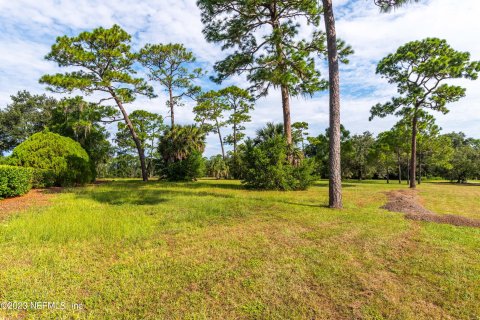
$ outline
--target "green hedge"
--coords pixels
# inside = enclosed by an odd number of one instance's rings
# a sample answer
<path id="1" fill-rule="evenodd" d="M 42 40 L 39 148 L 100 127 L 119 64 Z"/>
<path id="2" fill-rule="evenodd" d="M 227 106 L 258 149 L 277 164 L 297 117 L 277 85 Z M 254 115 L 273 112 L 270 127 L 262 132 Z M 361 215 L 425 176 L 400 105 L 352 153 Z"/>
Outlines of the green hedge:
<path id="1" fill-rule="evenodd" d="M 12 154 L 8 160 L 9 164 L 24 167 L 29 167 L 35 169 L 33 180 L 35 187 L 64 186 L 68 186 L 87 183 L 93 181 L 94 175 L 92 171 L 92 166 L 88 155 L 78 142 L 66 137 L 50 132 L 40 132 L 33 135 L 14 149 Z"/>
<path id="2" fill-rule="evenodd" d="M 26 193 L 30 190 L 32 186 L 31 182 L 32 180 L 32 170 L 28 168 L 11 166 L 4 165 L 0 165 L 0 199 L 22 195 Z"/>

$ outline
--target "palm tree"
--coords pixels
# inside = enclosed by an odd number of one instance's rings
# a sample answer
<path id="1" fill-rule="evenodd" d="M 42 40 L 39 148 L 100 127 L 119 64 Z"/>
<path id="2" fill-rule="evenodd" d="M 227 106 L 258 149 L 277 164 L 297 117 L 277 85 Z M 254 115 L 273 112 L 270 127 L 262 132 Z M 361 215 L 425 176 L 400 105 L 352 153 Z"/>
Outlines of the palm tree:
<path id="1" fill-rule="evenodd" d="M 341 136 L 340 123 L 340 92 L 339 69 L 339 59 L 337 47 L 335 21 L 332 0 L 322 0 L 327 40 L 327 46 L 329 70 L 329 93 L 330 95 L 329 108 L 330 137 L 329 142 L 329 167 L 330 171 L 329 184 L 329 207 L 334 208 L 342 208 L 341 163 L 341 146 L 340 142 Z M 392 9 L 403 5 L 410 2 L 416 2 L 420 0 L 374 0 L 375 5 L 379 6 L 383 12 L 387 12 Z"/>
<path id="2" fill-rule="evenodd" d="M 283 136 L 284 134 L 284 128 L 283 124 L 279 123 L 268 122 L 266 126 L 256 131 L 256 137 L 253 141 L 257 144 L 266 141 L 277 136 Z"/>
<path id="3" fill-rule="evenodd" d="M 162 155 L 163 160 L 167 163 L 172 163 L 186 159 L 192 152 L 198 152 L 203 153 L 205 146 L 205 132 L 200 128 L 194 125 L 187 125 L 183 126 L 177 125 L 175 127 L 165 131 L 164 135 L 161 137 L 159 145 L 159 150 Z"/>

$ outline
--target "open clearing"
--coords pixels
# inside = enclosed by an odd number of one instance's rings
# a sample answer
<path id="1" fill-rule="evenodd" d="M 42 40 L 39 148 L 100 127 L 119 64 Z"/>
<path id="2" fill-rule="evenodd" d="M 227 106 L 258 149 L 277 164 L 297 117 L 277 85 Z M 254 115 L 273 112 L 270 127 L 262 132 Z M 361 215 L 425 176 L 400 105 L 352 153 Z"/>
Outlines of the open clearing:
<path id="1" fill-rule="evenodd" d="M 121 181 L 69 190 L 49 197 L 49 205 L 32 207 L 10 213 L 0 221 L 0 301 L 52 301 L 83 304 L 83 310 L 37 310 L 19 311 L 0 309 L 0 317 L 52 318 L 173 319 L 179 318 L 252 319 L 478 319 L 480 315 L 480 229 L 404 219 L 404 214 L 391 212 L 380 208 L 387 203 L 387 192 L 407 187 L 381 182 L 345 182 L 345 210 L 339 211 L 326 209 L 328 185 L 323 180 L 305 192 L 268 192 L 246 191 L 235 181 L 202 180 L 195 183 L 180 183 Z M 420 184 L 418 195 L 423 207 L 439 214 L 451 214 L 480 220 L 480 187 L 451 185 L 440 183 Z"/>

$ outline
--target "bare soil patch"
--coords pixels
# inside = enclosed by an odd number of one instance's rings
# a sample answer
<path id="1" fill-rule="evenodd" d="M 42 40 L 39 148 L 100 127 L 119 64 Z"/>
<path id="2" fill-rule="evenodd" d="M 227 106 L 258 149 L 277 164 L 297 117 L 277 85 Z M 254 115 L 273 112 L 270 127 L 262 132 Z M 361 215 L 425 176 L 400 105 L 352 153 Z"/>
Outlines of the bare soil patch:
<path id="1" fill-rule="evenodd" d="M 30 191 L 26 194 L 22 196 L 0 200 L 0 220 L 1 220 L 11 213 L 21 211 L 29 208 L 33 206 L 45 206 L 49 204 L 51 199 L 53 195 L 62 191 L 62 188 L 51 188 L 47 189 L 34 189 Z"/>
<path id="2" fill-rule="evenodd" d="M 432 222 L 455 225 L 456 226 L 480 227 L 480 220 L 455 215 L 447 214 L 441 215 L 433 212 L 423 207 L 420 202 L 417 192 L 414 190 L 396 190 L 396 191 L 387 192 L 388 200 L 387 204 L 381 207 L 382 208 L 394 212 L 399 212 L 404 213 L 406 218 L 412 220 Z"/>

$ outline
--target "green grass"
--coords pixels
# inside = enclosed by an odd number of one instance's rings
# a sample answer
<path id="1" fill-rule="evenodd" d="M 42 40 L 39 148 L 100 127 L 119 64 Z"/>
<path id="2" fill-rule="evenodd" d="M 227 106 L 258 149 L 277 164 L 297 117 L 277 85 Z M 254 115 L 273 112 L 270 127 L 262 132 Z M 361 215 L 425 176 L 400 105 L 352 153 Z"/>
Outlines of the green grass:
<path id="1" fill-rule="evenodd" d="M 35 208 L 12 215 L 0 224 L 0 301 L 61 301 L 84 304 L 84 310 L 31 310 L 19 312 L 0 309 L 0 317 L 106 319 L 438 319 L 480 319 L 480 229 L 404 220 L 403 215 L 379 209 L 386 200 L 385 191 L 407 187 L 381 182 L 346 182 L 344 190 L 345 210 L 337 211 L 326 208 L 328 188 L 324 181 L 303 192 L 264 192 L 243 190 L 237 181 L 202 180 L 195 183 L 180 183 L 120 181 L 102 185 L 68 190 L 56 196 L 49 207 Z M 434 211 L 480 218 L 480 187 L 425 182 L 419 188 L 425 206 Z"/>

